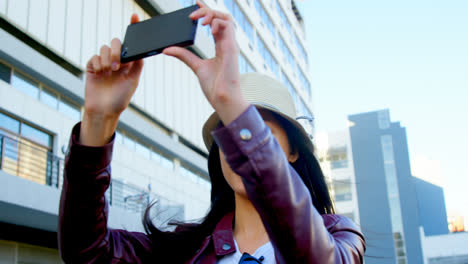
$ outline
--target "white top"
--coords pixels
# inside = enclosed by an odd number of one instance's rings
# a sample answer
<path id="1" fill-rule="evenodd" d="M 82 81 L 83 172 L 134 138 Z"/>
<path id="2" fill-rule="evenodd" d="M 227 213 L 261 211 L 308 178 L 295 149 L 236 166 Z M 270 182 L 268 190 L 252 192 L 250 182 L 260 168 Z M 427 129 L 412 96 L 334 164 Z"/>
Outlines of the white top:
<path id="1" fill-rule="evenodd" d="M 265 258 L 264 259 L 261 264 L 276 264 L 275 256 L 273 247 L 270 241 L 257 249 L 253 255 L 252 253 L 252 256 L 258 259 L 263 256 Z M 234 238 L 234 243 L 236 248 L 236 252 L 230 254 L 225 256 L 219 261 L 218 260 L 218 264 L 239 264 L 239 262 L 243 254 L 239 250 L 238 244 L 237 243 Z"/>

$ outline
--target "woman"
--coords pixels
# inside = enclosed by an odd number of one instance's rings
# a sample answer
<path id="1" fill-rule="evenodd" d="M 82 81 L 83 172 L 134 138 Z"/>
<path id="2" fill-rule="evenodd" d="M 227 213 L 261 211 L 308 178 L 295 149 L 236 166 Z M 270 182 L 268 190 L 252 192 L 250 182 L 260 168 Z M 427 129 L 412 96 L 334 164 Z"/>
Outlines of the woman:
<path id="1" fill-rule="evenodd" d="M 361 263 L 365 248 L 363 236 L 351 220 L 333 214 L 333 209 L 324 179 L 313 153 L 312 143 L 303 129 L 297 122 L 291 97 L 284 86 L 271 78 L 258 74 L 239 75 L 237 60 L 239 49 L 236 43 L 232 18 L 228 15 L 208 8 L 199 2 L 200 8 L 189 16 L 193 19 L 204 18 L 202 24 L 211 26 L 216 46 L 216 58 L 204 61 L 185 49 L 174 47 L 164 49 L 164 54 L 178 58 L 193 70 L 207 99 L 216 111 L 205 124 L 203 134 L 209 152 L 209 172 L 212 183 L 211 210 L 201 224 L 179 224 L 174 232 L 163 232 L 153 226 L 147 210 L 144 223 L 148 234 L 107 229 L 107 205 L 104 195 L 110 181 L 110 165 L 114 134 L 120 113 L 126 108 L 137 86 L 143 64 L 142 60 L 120 65 L 120 41 L 113 39 L 110 47 L 102 46 L 99 56 L 95 56 L 88 62 L 83 121 L 72 130 L 70 150 L 66 160 L 65 174 L 60 207 L 59 242 L 62 257 L 66 263 L 297 263 Z M 133 14 L 131 23 L 137 22 L 138 18 Z"/>

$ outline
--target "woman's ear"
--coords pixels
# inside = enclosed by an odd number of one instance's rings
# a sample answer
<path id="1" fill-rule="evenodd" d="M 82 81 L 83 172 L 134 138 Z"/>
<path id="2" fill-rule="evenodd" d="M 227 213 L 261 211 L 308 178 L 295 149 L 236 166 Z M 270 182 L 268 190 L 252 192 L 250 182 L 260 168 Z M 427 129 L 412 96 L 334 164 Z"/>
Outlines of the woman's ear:
<path id="1" fill-rule="evenodd" d="M 287 159 L 288 157 L 288 162 L 291 163 L 293 163 L 297 161 L 299 157 L 299 152 L 297 151 L 290 151 L 292 152 L 288 155 Z"/>

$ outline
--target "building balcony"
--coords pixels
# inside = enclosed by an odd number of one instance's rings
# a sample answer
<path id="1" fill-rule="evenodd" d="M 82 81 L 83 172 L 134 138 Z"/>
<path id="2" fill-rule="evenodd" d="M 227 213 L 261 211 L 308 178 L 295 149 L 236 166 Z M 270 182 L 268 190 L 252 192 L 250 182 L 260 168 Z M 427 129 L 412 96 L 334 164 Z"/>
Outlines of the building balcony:
<path id="1" fill-rule="evenodd" d="M 58 212 L 60 195 L 63 179 L 64 160 L 63 159 L 25 139 L 12 137 L 5 135 L 0 135 L 0 222 L 35 228 L 55 232 L 57 228 Z M 106 193 L 106 197 L 110 206 L 109 215 L 109 226 L 115 228 L 125 228 L 136 231 L 142 231 L 141 216 L 148 205 L 153 200 L 157 200 L 159 209 L 163 207 L 164 215 L 158 217 L 174 218 L 180 220 L 184 219 L 184 209 L 183 205 L 172 203 L 150 191 L 113 178 Z"/>

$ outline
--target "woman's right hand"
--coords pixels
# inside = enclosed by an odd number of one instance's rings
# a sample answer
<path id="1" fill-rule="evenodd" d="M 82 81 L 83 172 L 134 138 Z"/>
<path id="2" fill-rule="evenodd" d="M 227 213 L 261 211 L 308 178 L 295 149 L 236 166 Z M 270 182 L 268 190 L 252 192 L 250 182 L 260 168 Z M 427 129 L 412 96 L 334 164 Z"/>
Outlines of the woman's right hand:
<path id="1" fill-rule="evenodd" d="M 124 64 L 120 64 L 121 43 L 119 39 L 115 38 L 111 41 L 111 47 L 105 45 L 100 48 L 100 55 L 92 56 L 87 65 L 87 70 L 85 94 L 85 103 L 80 135 L 80 143 L 89 146 L 101 146 L 108 143 L 116 128 L 120 114 L 127 108 L 134 93 L 138 85 L 143 65 L 143 59 Z M 139 22 L 138 17 L 135 13 L 131 19 L 131 24 Z"/>

